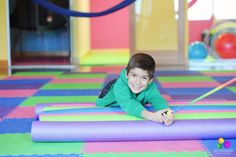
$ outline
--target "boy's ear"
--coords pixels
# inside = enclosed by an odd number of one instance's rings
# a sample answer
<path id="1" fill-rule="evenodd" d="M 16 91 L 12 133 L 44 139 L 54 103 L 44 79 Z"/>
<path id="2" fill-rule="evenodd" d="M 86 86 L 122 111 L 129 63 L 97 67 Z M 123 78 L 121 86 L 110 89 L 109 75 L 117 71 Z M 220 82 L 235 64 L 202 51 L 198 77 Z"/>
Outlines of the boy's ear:
<path id="1" fill-rule="evenodd" d="M 128 73 L 126 71 L 125 77 L 128 78 Z"/>

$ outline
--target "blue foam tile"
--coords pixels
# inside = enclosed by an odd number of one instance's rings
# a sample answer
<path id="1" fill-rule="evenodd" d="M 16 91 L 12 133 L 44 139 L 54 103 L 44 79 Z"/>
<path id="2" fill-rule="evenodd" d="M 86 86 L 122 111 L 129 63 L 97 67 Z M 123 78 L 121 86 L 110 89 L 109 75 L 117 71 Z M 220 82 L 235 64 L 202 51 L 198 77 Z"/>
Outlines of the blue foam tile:
<path id="1" fill-rule="evenodd" d="M 158 76 L 156 77 L 161 76 L 198 76 L 205 75 L 200 72 L 196 71 L 156 71 L 155 74 L 155 76 Z"/>
<path id="2" fill-rule="evenodd" d="M 217 77 L 212 77 L 212 78 L 222 84 L 236 77 L 234 76 L 215 76 Z M 233 83 L 228 86 L 236 86 L 236 82 Z"/>
<path id="3" fill-rule="evenodd" d="M 218 140 L 201 140 L 201 143 L 208 152 L 214 157 L 235 157 L 236 155 L 236 139 L 224 139 L 225 143 L 227 140 L 230 144 L 230 146 L 225 148 L 223 143 L 222 148 L 218 148 Z"/>
<path id="4" fill-rule="evenodd" d="M 27 98 L 24 97 L 19 97 L 15 98 L 0 98 L 0 106 L 17 106 Z"/>
<path id="5" fill-rule="evenodd" d="M 1 118 L 5 117 L 8 113 L 15 109 L 17 106 L 0 106 L 0 118 Z"/>
<path id="6" fill-rule="evenodd" d="M 115 79 L 118 79 L 119 78 L 119 74 L 109 74 L 106 78 L 104 82 L 104 83 L 103 87 L 109 83 L 111 81 Z"/>
<path id="7" fill-rule="evenodd" d="M 30 133 L 31 131 L 31 126 L 32 122 L 36 119 L 32 118 L 15 118 L 9 119 L 8 118 L 4 119 L 4 120 L 0 122 L 0 132 L 1 134 L 10 133 L 10 134 L 15 133 Z"/>
<path id="8" fill-rule="evenodd" d="M 165 88 L 163 88 L 158 80 L 154 79 L 153 80 L 153 81 L 156 85 L 158 90 L 159 90 L 161 94 L 167 94 Z"/>
<path id="9" fill-rule="evenodd" d="M 15 85 L 22 84 L 43 84 L 47 83 L 52 79 L 18 79 L 16 80 L 0 80 L 0 85 L 6 84 L 10 85 L 11 84 Z"/>
<path id="10" fill-rule="evenodd" d="M 194 95 L 198 95 L 200 96 L 207 93 L 208 92 L 214 89 L 215 88 L 165 88 L 166 92 L 171 95 L 189 95 L 187 94 Z M 219 90 L 212 94 L 213 96 L 213 94 L 216 95 L 233 94 L 234 94 L 233 92 L 227 89 L 223 89 Z"/>
<path id="11" fill-rule="evenodd" d="M 14 155 L 0 156 L 1 157 L 83 157 L 83 156 L 82 152 L 81 154 L 55 154 L 51 155 L 53 154 L 38 155 L 32 154 L 34 155 Z"/>
<path id="12" fill-rule="evenodd" d="M 98 89 L 85 89 L 81 90 L 41 90 L 34 94 L 34 96 L 92 96 L 90 95 L 97 96 L 99 94 L 100 90 Z"/>
<path id="13" fill-rule="evenodd" d="M 235 94 L 231 93 L 233 94 L 213 94 L 208 96 L 207 98 L 210 99 L 219 99 L 232 100 L 236 100 L 236 98 Z"/>

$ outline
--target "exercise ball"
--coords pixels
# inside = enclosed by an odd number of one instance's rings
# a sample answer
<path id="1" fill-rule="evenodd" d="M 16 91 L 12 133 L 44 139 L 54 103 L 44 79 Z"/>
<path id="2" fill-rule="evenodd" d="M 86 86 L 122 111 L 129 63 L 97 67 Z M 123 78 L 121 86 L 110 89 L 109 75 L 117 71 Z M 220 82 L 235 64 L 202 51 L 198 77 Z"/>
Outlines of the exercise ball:
<path id="1" fill-rule="evenodd" d="M 188 54 L 190 59 L 205 59 L 207 57 L 208 53 L 206 45 L 202 42 L 197 41 L 192 43 L 191 43 L 188 48 Z"/>
<path id="2" fill-rule="evenodd" d="M 214 47 L 215 45 L 215 50 L 218 56 L 225 59 L 229 59 L 236 58 L 236 35 L 232 33 L 222 33 L 215 41 Z"/>

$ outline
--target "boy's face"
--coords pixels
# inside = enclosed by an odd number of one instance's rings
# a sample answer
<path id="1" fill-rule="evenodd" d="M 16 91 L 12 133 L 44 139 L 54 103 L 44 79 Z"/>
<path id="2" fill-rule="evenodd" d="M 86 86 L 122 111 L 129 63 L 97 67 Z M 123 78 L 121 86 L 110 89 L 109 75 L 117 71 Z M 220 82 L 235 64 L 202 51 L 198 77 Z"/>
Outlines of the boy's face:
<path id="1" fill-rule="evenodd" d="M 152 78 L 151 80 L 147 71 L 140 68 L 133 68 L 135 69 L 131 69 L 127 75 L 128 81 L 128 85 L 132 92 L 137 94 L 138 93 L 139 93 L 147 87 L 148 83 L 152 81 Z"/>

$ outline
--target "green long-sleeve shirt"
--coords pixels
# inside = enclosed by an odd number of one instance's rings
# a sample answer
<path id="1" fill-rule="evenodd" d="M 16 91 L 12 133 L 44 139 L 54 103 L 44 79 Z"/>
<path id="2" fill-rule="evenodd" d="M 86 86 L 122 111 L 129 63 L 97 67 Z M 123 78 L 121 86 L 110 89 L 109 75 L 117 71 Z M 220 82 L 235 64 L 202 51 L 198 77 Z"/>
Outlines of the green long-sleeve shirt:
<path id="1" fill-rule="evenodd" d="M 98 106 L 119 106 L 127 113 L 134 116 L 141 117 L 141 112 L 145 109 L 143 105 L 150 103 L 154 109 L 155 111 L 163 109 L 168 108 L 168 105 L 166 101 L 160 94 L 155 83 L 152 82 L 148 84 L 147 88 L 142 91 L 138 94 L 137 95 L 131 91 L 128 85 L 128 80 L 126 77 L 126 69 L 123 69 L 120 74 L 120 76 L 117 80 L 112 86 L 106 96 L 97 99 L 96 104 Z"/>

